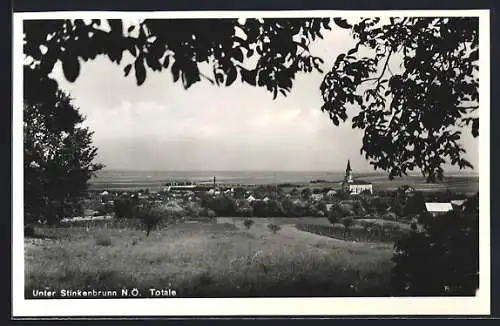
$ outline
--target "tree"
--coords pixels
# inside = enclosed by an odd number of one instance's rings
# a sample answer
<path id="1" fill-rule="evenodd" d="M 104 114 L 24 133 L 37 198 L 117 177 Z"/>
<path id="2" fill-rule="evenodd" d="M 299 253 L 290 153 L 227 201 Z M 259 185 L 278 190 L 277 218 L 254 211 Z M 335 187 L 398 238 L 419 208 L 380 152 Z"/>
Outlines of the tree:
<path id="1" fill-rule="evenodd" d="M 450 295 L 469 296 L 474 295 L 479 285 L 479 225 L 478 202 L 473 198 L 466 207 L 465 211 L 451 211 L 445 216 L 434 218 L 430 216 L 422 215 L 418 221 L 422 228 L 413 227 L 410 234 L 399 239 L 395 245 L 396 252 L 392 259 L 395 263 L 393 271 L 394 295 L 417 296 L 427 296 Z"/>
<path id="2" fill-rule="evenodd" d="M 312 192 L 310 188 L 304 188 L 301 192 L 302 199 L 307 201 L 308 200 L 309 200 L 312 194 Z"/>
<path id="3" fill-rule="evenodd" d="M 321 29 L 330 29 L 330 19 L 267 18 L 262 19 L 147 19 L 138 21 L 126 26 L 119 19 L 85 21 L 81 19 L 71 20 L 35 20 L 25 21 L 24 28 L 25 35 L 24 53 L 30 60 L 30 67 L 40 69 L 46 76 L 51 72 L 56 62 L 61 61 L 66 79 L 72 82 L 79 76 L 81 60 L 86 61 L 94 59 L 99 55 L 107 55 L 112 62 L 120 65 L 126 60 L 125 51 L 133 58 L 122 66 L 126 77 L 133 71 L 138 85 L 142 85 L 147 78 L 147 70 L 158 71 L 170 69 L 175 81 L 181 81 L 186 89 L 203 78 L 213 84 L 229 86 L 239 77 L 243 83 L 266 88 L 276 98 L 279 92 L 284 96 L 291 90 L 293 80 L 297 72 L 321 71 L 322 59 L 311 55 L 309 51 L 309 45 L 312 40 L 322 37 Z M 203 67 L 210 71 L 211 77 L 202 72 Z M 252 66 L 248 65 L 249 60 L 257 63 Z"/>
<path id="4" fill-rule="evenodd" d="M 353 48 L 338 56 L 331 71 L 326 74 L 321 87 L 324 103 L 322 110 L 327 112 L 335 126 L 348 119 L 348 111 L 355 109 L 356 114 L 352 119 L 352 127 L 364 130 L 363 144 L 360 151 L 373 166 L 389 172 L 389 177 L 403 176 L 417 167 L 430 183 L 443 178 L 442 165 L 447 161 L 462 168 L 472 168 L 471 164 L 461 156 L 465 151 L 460 141 L 462 133 L 461 128 L 470 126 L 474 137 L 478 136 L 479 119 L 477 115 L 478 103 L 478 18 L 463 17 L 441 18 L 392 18 L 387 23 L 378 18 L 366 18 L 352 25 L 343 20 L 343 27 L 351 30 L 357 42 Z M 391 71 L 396 62 L 403 66 L 396 71 Z"/>
<path id="5" fill-rule="evenodd" d="M 282 228 L 279 225 L 275 224 L 268 224 L 268 227 L 270 231 L 274 234 L 278 234 L 276 233 Z"/>
<path id="6" fill-rule="evenodd" d="M 344 240 L 346 239 L 346 235 L 349 231 L 350 232 L 351 227 L 354 223 L 354 219 L 350 216 L 348 216 L 341 219 L 341 223 L 343 224 L 344 228 Z"/>
<path id="7" fill-rule="evenodd" d="M 51 224 L 58 222 L 62 217 L 81 213 L 80 202 L 86 194 L 89 180 L 103 166 L 93 162 L 98 150 L 92 145 L 92 132 L 87 128 L 82 126 L 84 118 L 76 107 L 72 104 L 72 100 L 68 95 L 54 87 L 47 78 L 37 75 L 32 71 L 25 76 L 25 88 L 24 111 L 24 193 L 25 223 L 40 219 Z"/>
<path id="8" fill-rule="evenodd" d="M 250 229 L 250 228 L 254 223 L 254 221 L 250 219 L 246 218 L 248 219 L 245 219 L 243 223 L 246 229 Z"/>

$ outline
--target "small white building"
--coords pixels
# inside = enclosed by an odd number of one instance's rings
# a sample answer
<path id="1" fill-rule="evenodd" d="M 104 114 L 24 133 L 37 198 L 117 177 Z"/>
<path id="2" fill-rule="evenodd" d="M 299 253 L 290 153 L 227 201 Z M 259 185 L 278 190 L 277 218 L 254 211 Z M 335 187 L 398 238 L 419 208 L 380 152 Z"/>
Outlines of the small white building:
<path id="1" fill-rule="evenodd" d="M 320 201 L 324 198 L 323 194 L 312 194 L 311 196 L 314 201 Z"/>
<path id="2" fill-rule="evenodd" d="M 427 212 L 428 212 L 434 216 L 444 215 L 448 212 L 453 210 L 452 204 L 449 202 L 426 202 L 425 205 Z"/>
<path id="3" fill-rule="evenodd" d="M 338 192 L 332 189 L 330 190 L 326 193 L 327 198 L 328 197 L 334 197 L 337 193 Z"/>
<path id="4" fill-rule="evenodd" d="M 462 207 L 465 202 L 465 200 L 463 199 L 459 199 L 461 200 L 452 200 L 450 201 L 453 206 Z"/>

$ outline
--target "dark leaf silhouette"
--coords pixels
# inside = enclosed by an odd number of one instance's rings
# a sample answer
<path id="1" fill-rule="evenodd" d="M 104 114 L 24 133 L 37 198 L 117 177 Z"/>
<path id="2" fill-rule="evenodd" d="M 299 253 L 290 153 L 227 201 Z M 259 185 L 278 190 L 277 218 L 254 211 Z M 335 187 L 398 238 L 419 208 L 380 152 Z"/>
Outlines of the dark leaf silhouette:
<path id="1" fill-rule="evenodd" d="M 124 69 L 125 76 L 128 76 L 131 70 L 132 66 L 131 64 L 127 64 Z"/>
<path id="2" fill-rule="evenodd" d="M 144 61 L 142 57 L 138 57 L 135 62 L 134 66 L 135 68 L 135 72 L 137 83 L 138 85 L 142 85 L 144 82 L 146 78 L 146 71 L 144 65 Z"/>
<path id="3" fill-rule="evenodd" d="M 346 19 L 336 18 L 334 18 L 334 21 L 336 25 L 342 28 L 347 29 L 353 28 L 351 27 L 353 26 L 349 24 Z"/>
<path id="4" fill-rule="evenodd" d="M 235 67 L 233 66 L 232 65 L 228 71 L 227 75 L 226 86 L 229 86 L 236 80 L 237 76 L 237 72 Z"/>
<path id="5" fill-rule="evenodd" d="M 65 77 L 68 81 L 73 82 L 76 80 L 79 75 L 80 71 L 80 64 L 77 57 L 69 55 L 66 55 L 64 59 L 62 65 L 63 70 L 64 74 Z"/>
<path id="6" fill-rule="evenodd" d="M 317 58 L 310 53 L 308 44 L 317 37 L 321 37 L 321 29 L 330 29 L 329 18 L 279 18 L 262 20 L 248 19 L 243 24 L 234 19 L 145 19 L 133 24 L 125 32 L 122 20 L 112 19 L 107 20 L 110 30 L 98 20 L 93 19 L 91 23 L 79 20 L 30 21 L 25 23 L 25 55 L 33 59 L 47 75 L 58 61 L 63 61 L 62 49 L 74 45 L 72 40 L 78 35 L 78 45 L 70 52 L 76 57 L 80 57 L 84 60 L 95 59 L 98 55 L 105 54 L 113 62 L 119 64 L 123 59 L 123 51 L 127 51 L 135 58 L 142 58 L 133 63 L 136 73 L 137 84 L 142 85 L 147 77 L 147 70 L 159 71 L 170 66 L 170 55 L 176 59 L 171 68 L 174 82 L 181 81 L 187 89 L 194 83 L 204 80 L 223 86 L 231 86 L 236 79 L 239 71 L 243 71 L 239 65 L 244 63 L 249 57 L 259 63 L 256 67 L 246 67 L 252 72 L 241 77 L 242 82 L 250 85 L 264 88 L 274 95 L 283 88 L 285 93 L 290 92 L 296 72 L 305 72 L 321 71 Z M 197 65 L 208 62 L 213 67 L 214 75 L 200 78 L 199 67 L 189 67 L 193 61 Z M 278 65 L 280 72 L 279 82 L 276 78 L 261 78 L 256 76 L 267 75 Z M 48 48 L 45 56 L 39 52 L 42 45 Z M 245 37 L 235 36 L 235 28 L 242 32 Z M 301 46 L 301 51 L 298 51 L 297 43 Z M 74 79 L 73 74 L 67 76 Z"/>

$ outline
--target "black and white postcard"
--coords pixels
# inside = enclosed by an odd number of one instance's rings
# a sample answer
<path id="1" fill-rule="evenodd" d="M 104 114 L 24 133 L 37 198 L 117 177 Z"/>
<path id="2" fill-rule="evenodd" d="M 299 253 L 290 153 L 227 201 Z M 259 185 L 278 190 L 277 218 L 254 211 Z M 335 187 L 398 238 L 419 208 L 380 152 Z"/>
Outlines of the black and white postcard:
<path id="1" fill-rule="evenodd" d="M 14 13 L 13 204 L 13 316 L 157 316 L 470 315 L 490 314 L 489 114 L 490 110 L 489 11 L 428 11 L 57 12 Z"/>

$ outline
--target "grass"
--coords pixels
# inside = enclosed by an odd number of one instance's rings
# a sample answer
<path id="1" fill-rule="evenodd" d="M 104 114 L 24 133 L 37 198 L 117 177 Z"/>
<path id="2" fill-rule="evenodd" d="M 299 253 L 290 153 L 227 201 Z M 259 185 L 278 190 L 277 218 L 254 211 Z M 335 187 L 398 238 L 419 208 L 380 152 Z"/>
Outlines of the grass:
<path id="1" fill-rule="evenodd" d="M 318 296 L 382 296 L 389 295 L 391 269 L 392 245 L 346 242 L 298 230 L 292 224 L 281 224 L 281 230 L 273 235 L 267 227 L 269 221 L 254 219 L 255 223 L 247 230 L 241 222 L 219 224 L 211 223 L 179 224 L 151 232 L 147 238 L 144 231 L 131 228 L 105 227 L 98 225 L 88 228 L 80 226 L 61 228 L 37 228 L 36 232 L 45 235 L 44 239 L 25 239 L 25 287 L 27 297 L 34 288 L 67 289 L 115 289 L 135 287 L 146 290 L 153 287 L 159 289 L 169 287 L 176 290 L 179 297 L 220 297 L 295 296 L 299 297 Z"/>
<path id="2" fill-rule="evenodd" d="M 297 223 L 296 227 L 301 230 L 328 237 L 350 241 L 374 242 L 393 243 L 398 239 L 406 232 L 408 232 L 408 228 L 383 227 L 374 227 L 381 224 L 373 223 L 367 224 L 366 228 L 360 225 L 353 225 L 347 231 L 342 224 L 337 224 L 328 226 L 302 223 Z"/>

